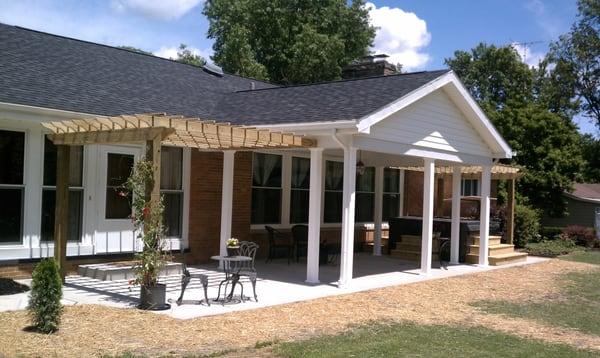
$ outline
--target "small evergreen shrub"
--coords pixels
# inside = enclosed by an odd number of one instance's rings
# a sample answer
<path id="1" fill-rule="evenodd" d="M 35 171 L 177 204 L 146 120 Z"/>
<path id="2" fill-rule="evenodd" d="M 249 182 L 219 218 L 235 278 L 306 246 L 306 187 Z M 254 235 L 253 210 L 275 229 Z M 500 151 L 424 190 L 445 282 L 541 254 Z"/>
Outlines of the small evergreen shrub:
<path id="1" fill-rule="evenodd" d="M 39 331 L 45 333 L 50 333 L 56 331 L 59 325 L 62 312 L 62 305 L 60 301 L 62 297 L 62 282 L 59 271 L 58 265 L 54 259 L 43 259 L 35 268 L 32 274 L 32 283 L 31 287 L 30 300 L 28 308 L 30 316 L 33 322 L 33 326 Z"/>
<path id="2" fill-rule="evenodd" d="M 596 237 L 594 229 L 590 227 L 586 227 L 578 225 L 570 225 L 565 228 L 562 233 L 563 236 L 573 241 L 578 245 L 583 246 L 590 248 L 596 247 L 599 243 Z"/>
<path id="3" fill-rule="evenodd" d="M 514 239 L 514 244 L 518 247 L 525 247 L 526 244 L 532 242 L 538 242 L 542 239 L 539 233 L 540 229 L 540 214 L 537 210 L 525 205 L 515 205 L 515 216 Z"/>

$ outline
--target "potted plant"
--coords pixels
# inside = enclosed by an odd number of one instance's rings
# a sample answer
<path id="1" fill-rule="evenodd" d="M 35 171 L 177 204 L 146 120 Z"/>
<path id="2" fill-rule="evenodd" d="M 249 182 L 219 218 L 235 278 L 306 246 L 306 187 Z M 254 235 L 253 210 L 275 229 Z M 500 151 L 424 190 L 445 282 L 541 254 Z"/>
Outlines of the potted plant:
<path id="1" fill-rule="evenodd" d="M 229 256 L 236 256 L 238 253 L 239 247 L 239 243 L 238 239 L 234 238 L 229 238 L 231 239 L 228 239 L 226 244 L 227 254 Z"/>
<path id="2" fill-rule="evenodd" d="M 170 257 L 165 244 L 165 229 L 163 223 L 163 217 L 164 205 L 162 196 L 155 200 L 151 199 L 150 193 L 154 184 L 153 173 L 153 165 L 151 161 L 141 160 L 135 164 L 129 178 L 124 185 L 125 196 L 131 196 L 132 204 L 132 219 L 136 233 L 142 244 L 142 251 L 136 254 L 136 262 L 133 266 L 135 277 L 130 283 L 140 285 L 140 309 L 165 309 L 170 306 L 165 303 L 166 285 L 158 282 L 159 275 Z"/>

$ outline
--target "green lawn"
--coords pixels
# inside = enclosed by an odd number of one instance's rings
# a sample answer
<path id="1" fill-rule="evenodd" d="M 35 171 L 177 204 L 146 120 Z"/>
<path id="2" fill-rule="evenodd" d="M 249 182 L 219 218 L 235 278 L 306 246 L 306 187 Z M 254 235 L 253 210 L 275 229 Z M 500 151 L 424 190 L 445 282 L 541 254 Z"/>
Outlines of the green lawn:
<path id="1" fill-rule="evenodd" d="M 600 250 L 595 250 L 591 251 L 581 252 L 574 253 L 569 255 L 561 256 L 560 259 L 571 261 L 586 263 L 600 265 Z"/>
<path id="2" fill-rule="evenodd" d="M 571 328 L 586 333 L 600 336 L 600 270 L 590 272 L 565 274 L 563 278 L 563 289 L 558 297 L 550 296 L 540 300 L 518 303 L 507 301 L 479 301 L 473 305 L 481 308 L 486 312 L 506 315 L 516 317 L 523 317 L 540 321 L 546 324 Z M 600 251 L 589 251 L 584 253 L 577 253 L 561 257 L 561 259 L 589 263 L 600 264 Z"/>
<path id="3" fill-rule="evenodd" d="M 376 325 L 354 329 L 344 334 L 333 336 L 325 336 L 305 341 L 286 343 L 281 343 L 274 348 L 275 353 L 284 357 L 397 357 L 401 356 L 416 357 L 558 357 L 598 357 L 597 353 L 575 349 L 567 345 L 551 344 L 536 340 L 526 339 L 498 332 L 484 328 L 468 328 L 442 325 L 428 326 L 406 323 L 386 326 Z"/>

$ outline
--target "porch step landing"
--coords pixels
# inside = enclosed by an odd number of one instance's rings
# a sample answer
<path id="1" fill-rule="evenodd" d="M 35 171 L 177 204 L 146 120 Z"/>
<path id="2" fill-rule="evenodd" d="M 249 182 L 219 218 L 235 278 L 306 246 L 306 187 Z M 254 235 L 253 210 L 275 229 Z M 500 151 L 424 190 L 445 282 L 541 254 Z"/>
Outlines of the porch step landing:
<path id="1" fill-rule="evenodd" d="M 125 280 L 134 278 L 134 273 L 133 268 L 134 262 L 115 262 L 111 263 L 78 265 L 78 274 L 82 276 L 105 281 Z M 160 276 L 181 275 L 182 271 L 181 263 L 172 262 L 168 262 L 160 272 Z"/>
<path id="2" fill-rule="evenodd" d="M 408 261 L 420 261 L 421 257 L 421 236 L 411 235 L 401 235 L 401 241 L 396 243 L 396 249 L 391 250 L 390 256 L 400 259 Z M 433 240 L 432 255 L 432 261 L 439 261 L 439 243 L 437 240 Z"/>
<path id="3" fill-rule="evenodd" d="M 496 236 L 490 235 L 488 251 L 488 259 L 489 265 L 496 266 L 520 262 L 524 262 L 527 257 L 527 253 L 518 252 L 514 250 L 514 245 L 506 244 L 501 244 L 501 236 Z M 466 262 L 472 264 L 479 264 L 479 235 L 472 235 L 471 237 L 474 243 L 473 245 L 469 245 L 469 251 L 466 257 Z"/>

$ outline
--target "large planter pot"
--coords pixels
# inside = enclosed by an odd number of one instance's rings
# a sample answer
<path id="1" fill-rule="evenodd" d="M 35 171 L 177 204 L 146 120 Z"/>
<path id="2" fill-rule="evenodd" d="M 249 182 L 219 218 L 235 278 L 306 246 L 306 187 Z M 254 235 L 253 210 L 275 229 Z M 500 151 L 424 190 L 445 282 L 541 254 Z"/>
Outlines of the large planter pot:
<path id="1" fill-rule="evenodd" d="M 227 256 L 237 256 L 239 253 L 239 246 L 235 246 L 237 247 L 228 247 L 226 248 L 227 252 Z"/>
<path id="2" fill-rule="evenodd" d="M 162 310 L 170 308 L 170 305 L 166 303 L 166 284 L 162 284 L 158 283 L 158 284 L 152 286 L 148 286 L 142 285 L 140 291 L 140 304 L 138 308 L 146 310 Z"/>

